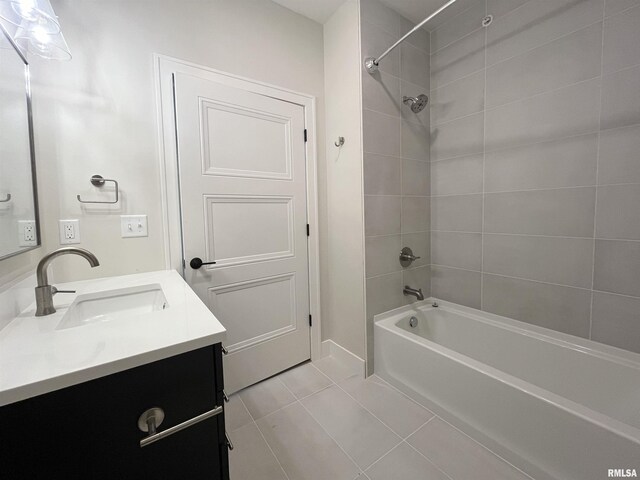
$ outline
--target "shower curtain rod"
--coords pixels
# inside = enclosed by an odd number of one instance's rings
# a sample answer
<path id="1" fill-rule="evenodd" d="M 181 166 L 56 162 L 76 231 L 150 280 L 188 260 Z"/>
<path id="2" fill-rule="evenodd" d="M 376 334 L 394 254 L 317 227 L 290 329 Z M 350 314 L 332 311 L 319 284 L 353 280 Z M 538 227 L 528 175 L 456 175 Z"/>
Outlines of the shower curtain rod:
<path id="1" fill-rule="evenodd" d="M 424 26 L 429 21 L 457 1 L 458 0 L 449 0 L 449 1 L 418 24 L 397 41 L 383 53 L 378 57 L 367 57 L 364 61 L 364 65 L 367 71 L 372 74 L 378 71 L 378 66 L 380 61 L 412 34 Z"/>

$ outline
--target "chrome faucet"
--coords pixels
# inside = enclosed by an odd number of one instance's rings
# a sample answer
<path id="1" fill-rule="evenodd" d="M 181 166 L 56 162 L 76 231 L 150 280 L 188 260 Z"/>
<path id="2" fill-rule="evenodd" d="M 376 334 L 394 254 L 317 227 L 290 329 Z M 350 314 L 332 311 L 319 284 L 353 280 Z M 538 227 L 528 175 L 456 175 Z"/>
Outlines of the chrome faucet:
<path id="1" fill-rule="evenodd" d="M 403 290 L 403 295 L 407 296 L 411 295 L 416 297 L 416 299 L 420 301 L 424 300 L 424 296 L 421 288 L 419 289 L 414 289 L 409 286 L 405 286 Z"/>
<path id="2" fill-rule="evenodd" d="M 36 269 L 37 285 L 35 289 L 36 303 L 37 307 L 36 312 L 36 316 L 43 316 L 52 314 L 56 312 L 53 302 L 53 296 L 57 293 L 76 293 L 73 291 L 65 291 L 57 290 L 55 287 L 48 284 L 48 278 L 47 269 L 52 260 L 62 255 L 69 254 L 73 254 L 81 256 L 89 262 L 92 268 L 100 265 L 98 259 L 90 252 L 84 249 L 73 247 L 64 247 L 51 252 L 43 257 L 38 264 Z"/>

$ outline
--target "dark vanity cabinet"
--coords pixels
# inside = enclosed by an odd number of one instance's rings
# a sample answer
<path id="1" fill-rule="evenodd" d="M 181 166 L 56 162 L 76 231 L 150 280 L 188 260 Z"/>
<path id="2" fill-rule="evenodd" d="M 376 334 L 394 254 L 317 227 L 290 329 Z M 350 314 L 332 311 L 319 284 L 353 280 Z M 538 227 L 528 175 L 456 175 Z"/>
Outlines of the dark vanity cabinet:
<path id="1" fill-rule="evenodd" d="M 138 428 L 140 414 L 156 406 L 164 411 L 164 419 L 157 429 L 159 433 L 224 405 L 221 344 L 182 354 L 5 406 L 0 407 L 0 477 L 5 480 L 24 479 L 107 479 L 228 480 L 228 450 L 225 432 L 224 412 L 202 420 L 142 448 L 139 442 L 148 435 Z"/>

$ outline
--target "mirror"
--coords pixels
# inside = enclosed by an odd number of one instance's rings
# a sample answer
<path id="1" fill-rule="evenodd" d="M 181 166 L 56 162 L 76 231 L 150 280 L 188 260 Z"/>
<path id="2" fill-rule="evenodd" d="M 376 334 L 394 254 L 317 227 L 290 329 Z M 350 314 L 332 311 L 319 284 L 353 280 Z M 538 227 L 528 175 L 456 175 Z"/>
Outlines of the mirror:
<path id="1" fill-rule="evenodd" d="M 28 63 L 0 26 L 0 260 L 37 247 L 40 243 L 35 173 L 35 164 L 31 110 Z"/>

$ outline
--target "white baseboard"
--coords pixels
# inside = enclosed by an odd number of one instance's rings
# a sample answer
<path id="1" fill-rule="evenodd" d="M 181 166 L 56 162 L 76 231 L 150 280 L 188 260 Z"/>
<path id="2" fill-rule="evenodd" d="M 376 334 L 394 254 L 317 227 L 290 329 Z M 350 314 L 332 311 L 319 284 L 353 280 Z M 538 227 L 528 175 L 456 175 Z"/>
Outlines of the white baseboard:
<path id="1" fill-rule="evenodd" d="M 365 374 L 365 361 L 353 353 L 338 344 L 332 340 L 326 340 L 322 342 L 321 347 L 322 357 L 328 356 L 332 356 L 347 365 L 355 371 L 358 371 L 364 378 Z"/>

